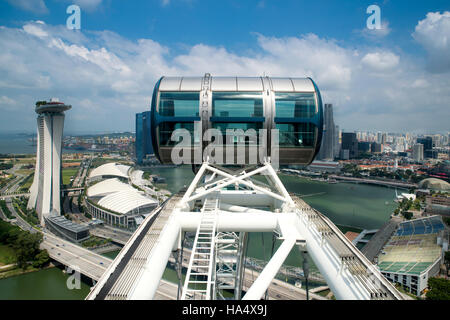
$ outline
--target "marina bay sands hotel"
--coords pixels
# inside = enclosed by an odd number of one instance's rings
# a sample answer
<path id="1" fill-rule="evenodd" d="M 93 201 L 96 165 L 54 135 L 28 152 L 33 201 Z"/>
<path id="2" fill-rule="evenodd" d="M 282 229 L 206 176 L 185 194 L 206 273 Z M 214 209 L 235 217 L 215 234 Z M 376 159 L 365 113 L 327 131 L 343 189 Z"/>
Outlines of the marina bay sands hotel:
<path id="1" fill-rule="evenodd" d="M 62 144 L 62 140 L 65 114 L 64 116 L 64 111 L 71 109 L 71 106 L 63 103 L 54 98 L 49 101 L 37 101 L 35 110 L 38 115 L 37 120 L 37 144 L 36 165 L 33 183 L 30 189 L 30 196 L 28 204 L 28 209 L 35 208 L 40 220 L 41 225 L 45 225 L 44 216 L 53 213 L 61 214 L 60 194 L 61 174 Z"/>

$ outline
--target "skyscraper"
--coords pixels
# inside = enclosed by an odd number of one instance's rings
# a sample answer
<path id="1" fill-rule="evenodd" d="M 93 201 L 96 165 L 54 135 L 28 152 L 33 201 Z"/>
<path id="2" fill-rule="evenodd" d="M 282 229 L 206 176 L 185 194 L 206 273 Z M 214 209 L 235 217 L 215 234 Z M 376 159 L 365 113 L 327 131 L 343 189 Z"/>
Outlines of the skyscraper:
<path id="1" fill-rule="evenodd" d="M 335 128 L 334 138 L 335 140 L 334 154 L 334 158 L 338 158 L 340 153 L 341 148 L 340 137 L 340 130 L 338 125 L 336 125 Z"/>
<path id="2" fill-rule="evenodd" d="M 150 110 L 145 112 L 139 113 L 136 114 L 136 133 L 135 148 L 137 163 L 141 164 L 147 155 L 153 154 L 153 151 L 151 137 L 151 119 Z"/>
<path id="3" fill-rule="evenodd" d="M 333 114 L 333 108 L 332 104 L 324 104 L 324 129 L 323 133 L 322 142 L 319 153 L 317 157 L 318 160 L 333 160 L 335 151 L 335 132 L 336 128 L 334 123 Z"/>
<path id="4" fill-rule="evenodd" d="M 421 144 L 415 144 L 413 147 L 413 159 L 417 162 L 419 162 L 424 160 L 424 146 Z"/>
<path id="5" fill-rule="evenodd" d="M 356 133 L 342 133 L 342 145 L 341 149 L 344 150 L 348 150 L 349 159 L 350 158 L 356 158 L 358 155 L 358 142 L 356 137 Z"/>
<path id="6" fill-rule="evenodd" d="M 432 137 L 428 137 L 430 136 L 422 138 L 417 138 L 417 143 L 423 145 L 424 155 L 425 158 L 436 158 L 437 156 L 437 152 L 434 152 L 433 147 L 433 142 Z"/>
<path id="7" fill-rule="evenodd" d="M 62 139 L 65 116 L 63 112 L 69 110 L 71 106 L 58 101 L 54 98 L 49 101 L 37 101 L 35 110 L 38 115 L 37 120 L 37 147 L 35 173 L 33 183 L 30 189 L 30 196 L 28 204 L 28 208 L 35 208 L 42 226 L 45 224 L 43 216 L 52 213 L 61 214 L 60 199 Z"/>

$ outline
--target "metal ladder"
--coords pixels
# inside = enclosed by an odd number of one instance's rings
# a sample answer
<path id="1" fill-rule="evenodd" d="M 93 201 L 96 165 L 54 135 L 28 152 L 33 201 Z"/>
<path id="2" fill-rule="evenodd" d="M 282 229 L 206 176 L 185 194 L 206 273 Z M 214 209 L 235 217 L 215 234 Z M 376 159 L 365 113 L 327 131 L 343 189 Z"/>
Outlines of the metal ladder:
<path id="1" fill-rule="evenodd" d="M 215 193 L 206 198 L 202 210 L 202 217 L 199 225 L 197 229 L 190 258 L 189 264 L 181 298 L 182 300 L 191 299 L 210 300 L 212 292 L 214 291 L 215 278 L 215 273 L 213 269 L 215 269 L 214 256 L 216 225 L 217 213 L 219 205 L 218 193 Z"/>

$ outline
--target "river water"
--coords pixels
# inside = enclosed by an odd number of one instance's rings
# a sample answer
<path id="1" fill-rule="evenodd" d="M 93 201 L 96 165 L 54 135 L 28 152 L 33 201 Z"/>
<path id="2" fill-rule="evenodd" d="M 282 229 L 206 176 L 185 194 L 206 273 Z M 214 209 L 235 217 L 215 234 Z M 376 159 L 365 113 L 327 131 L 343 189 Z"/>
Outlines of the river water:
<path id="1" fill-rule="evenodd" d="M 327 216 L 336 224 L 365 229 L 374 229 L 379 228 L 385 223 L 396 206 L 394 202 L 395 190 L 390 188 L 360 184 L 346 183 L 330 184 L 323 182 L 313 181 L 303 178 L 281 174 L 280 177 L 288 191 L 301 195 L 306 202 Z M 70 290 L 66 288 L 67 275 L 57 268 L 53 268 L 6 279 L 0 280 L 0 299 L 84 299 L 89 291 L 89 284 L 82 282 L 80 290 Z M 183 166 L 168 168 L 152 168 L 151 172 L 165 178 L 167 183 L 158 186 L 175 192 L 188 185 L 194 176 L 190 167 Z M 249 237 L 248 256 L 266 260 L 270 257 L 272 250 L 272 234 L 251 233 Z M 284 264 L 295 266 L 302 266 L 302 261 L 298 253 L 293 250 Z M 174 271 L 166 270 L 164 278 L 175 282 L 176 278 Z M 109 258 L 114 258 L 117 252 L 108 254 Z M 274 252 L 280 244 L 277 240 L 274 247 Z M 311 260 L 311 269 L 315 269 Z"/>

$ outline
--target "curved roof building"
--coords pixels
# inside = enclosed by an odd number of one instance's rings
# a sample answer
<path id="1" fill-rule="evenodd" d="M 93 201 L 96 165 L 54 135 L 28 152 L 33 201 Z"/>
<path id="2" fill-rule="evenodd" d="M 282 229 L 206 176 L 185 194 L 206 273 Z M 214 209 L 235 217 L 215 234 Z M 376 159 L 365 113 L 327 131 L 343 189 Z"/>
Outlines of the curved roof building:
<path id="1" fill-rule="evenodd" d="M 112 193 L 130 190 L 137 191 L 136 189 L 129 185 L 120 181 L 120 180 L 116 178 L 112 178 L 110 179 L 104 180 L 95 184 L 87 189 L 87 196 L 90 197 L 102 197 Z"/>
<path id="2" fill-rule="evenodd" d="M 423 189 L 430 189 L 438 191 L 450 191 L 450 184 L 447 182 L 443 180 L 434 178 L 428 178 L 419 182 L 418 188 Z"/>
<path id="3" fill-rule="evenodd" d="M 105 223 L 113 226 L 124 227 L 130 230 L 134 230 L 142 221 L 144 216 L 149 213 L 160 203 L 130 184 L 120 181 L 124 179 L 128 180 L 129 176 L 130 166 L 121 165 L 114 163 L 109 163 L 94 169 L 88 177 L 92 180 L 97 180 L 107 178 L 92 185 L 86 190 L 86 204 L 88 212 L 93 217 L 101 220 Z"/>
<path id="4" fill-rule="evenodd" d="M 149 207 L 153 208 L 157 206 L 158 202 L 150 198 L 146 197 L 136 190 L 124 190 L 112 193 L 102 198 L 98 201 L 98 205 L 102 207 L 113 211 L 122 214 L 132 214 L 137 213 L 141 210 L 144 214 L 144 209 Z"/>
<path id="5" fill-rule="evenodd" d="M 222 155 L 214 154 L 214 162 L 220 164 L 254 164 L 263 162 L 265 158 L 278 158 L 279 164 L 297 164 L 306 165 L 312 162 L 320 147 L 323 129 L 322 99 L 319 90 L 313 80 L 309 78 L 230 77 L 213 77 L 207 74 L 203 77 L 162 77 L 157 83 L 153 92 L 151 111 L 151 118 L 152 141 L 155 154 L 162 163 L 180 163 L 172 159 L 179 137 L 173 135 L 176 130 L 181 135 L 184 143 L 188 143 L 189 147 L 183 149 L 184 162 L 197 164 L 202 162 L 204 151 L 209 151 L 208 155 L 211 159 L 213 155 L 206 146 L 213 140 L 204 133 L 212 132 L 216 129 L 214 134 L 216 146 L 230 147 L 234 152 L 230 156 L 228 150 Z M 253 150 L 257 150 L 256 163 L 251 158 Z M 188 158 L 184 153 L 187 149 Z"/>
<path id="6" fill-rule="evenodd" d="M 128 172 L 131 167 L 129 166 L 119 164 L 115 163 L 108 163 L 100 166 L 94 169 L 90 172 L 89 177 L 91 179 L 96 178 L 117 177 L 121 178 L 128 179 L 129 175 Z"/>

